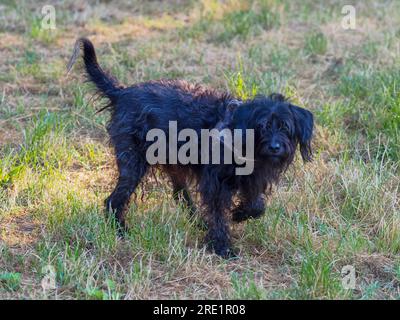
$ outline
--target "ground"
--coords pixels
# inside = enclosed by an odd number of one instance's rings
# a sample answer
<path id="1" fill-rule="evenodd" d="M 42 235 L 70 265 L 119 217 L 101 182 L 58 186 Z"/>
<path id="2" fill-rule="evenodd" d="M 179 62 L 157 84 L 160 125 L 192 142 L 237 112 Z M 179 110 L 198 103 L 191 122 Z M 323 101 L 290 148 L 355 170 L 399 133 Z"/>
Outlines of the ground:
<path id="1" fill-rule="evenodd" d="M 400 3 L 396 1 L 352 1 L 356 10 L 355 30 L 346 30 L 342 25 L 342 8 L 348 1 L 303 0 L 223 1 L 55 1 L 56 29 L 42 29 L 44 1 L 0 0 L 0 298 L 99 299 L 211 299 L 400 299 L 400 204 L 399 200 L 400 120 L 400 27 Z M 316 121 L 314 162 L 305 164 L 298 158 L 268 199 L 268 207 L 263 218 L 231 227 L 239 259 L 225 261 L 203 248 L 203 232 L 188 216 L 185 208 L 175 205 L 171 198 L 170 186 L 159 176 L 150 176 L 132 200 L 129 216 L 130 231 L 126 239 L 117 239 L 114 226 L 105 220 L 103 202 L 114 186 L 116 168 L 105 130 L 108 113 L 95 114 L 102 102 L 92 98 L 92 86 L 83 83 L 82 69 L 78 63 L 67 76 L 65 67 L 72 52 L 75 39 L 80 36 L 88 36 L 95 43 L 101 65 L 125 84 L 160 78 L 181 78 L 229 91 L 244 99 L 259 93 L 282 92 L 296 103 L 313 111 Z M 356 277 L 355 288 L 343 287 L 343 266 L 353 266 Z"/>

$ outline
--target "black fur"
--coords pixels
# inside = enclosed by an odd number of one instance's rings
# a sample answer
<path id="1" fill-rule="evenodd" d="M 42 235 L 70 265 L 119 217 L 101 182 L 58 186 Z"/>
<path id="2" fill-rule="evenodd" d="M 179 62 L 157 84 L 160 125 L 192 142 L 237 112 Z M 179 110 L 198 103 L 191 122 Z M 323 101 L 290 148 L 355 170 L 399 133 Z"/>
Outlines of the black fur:
<path id="1" fill-rule="evenodd" d="M 199 85 L 194 85 L 178 80 L 163 80 L 140 83 L 124 88 L 112 77 L 104 72 L 97 63 L 94 47 L 88 39 L 82 38 L 77 41 L 83 46 L 85 67 L 89 80 L 95 84 L 100 93 L 110 101 L 111 119 L 108 130 L 115 152 L 119 173 L 117 185 L 112 193 L 106 201 L 106 205 L 109 211 L 114 214 L 121 227 L 125 228 L 125 212 L 131 195 L 150 167 L 144 156 L 150 143 L 146 141 L 146 133 L 153 128 L 163 129 L 168 136 L 168 121 L 177 121 L 178 129 L 191 128 L 197 131 L 219 127 L 222 119 L 230 119 L 223 127 L 255 130 L 255 167 L 252 175 L 242 176 L 235 175 L 236 164 L 205 165 L 181 164 L 159 166 L 169 175 L 173 185 L 174 197 L 183 201 L 195 211 L 187 187 L 192 180 L 198 187 L 205 213 L 208 230 L 207 243 L 218 255 L 227 256 L 232 253 L 226 214 L 232 209 L 232 219 L 237 222 L 261 216 L 265 212 L 264 195 L 279 178 L 293 160 L 298 144 L 304 161 L 311 160 L 311 141 L 313 130 L 313 116 L 311 112 L 293 105 L 277 93 L 268 97 L 261 96 L 245 101 L 232 109 L 232 114 L 227 114 L 234 97 Z M 233 196 L 238 196 L 240 203 L 233 209 Z"/>

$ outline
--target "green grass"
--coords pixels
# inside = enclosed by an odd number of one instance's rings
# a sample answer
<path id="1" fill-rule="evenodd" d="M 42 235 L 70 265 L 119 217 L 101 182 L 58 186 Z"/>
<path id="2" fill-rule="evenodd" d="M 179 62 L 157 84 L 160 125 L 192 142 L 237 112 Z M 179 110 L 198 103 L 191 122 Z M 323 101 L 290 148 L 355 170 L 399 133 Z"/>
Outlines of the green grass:
<path id="1" fill-rule="evenodd" d="M 206 37 L 210 40 L 216 43 L 228 43 L 233 40 L 245 41 L 250 37 L 257 36 L 270 29 L 279 27 L 280 23 L 279 16 L 266 1 L 258 1 L 260 2 L 249 1 L 247 6 L 231 10 L 226 10 L 219 18 L 217 13 L 220 9 L 220 5 L 214 2 L 215 7 L 207 11 L 202 13 L 201 19 L 189 28 L 184 28 L 180 34 L 184 37 L 193 38 Z"/>
<path id="2" fill-rule="evenodd" d="M 16 273 L 2 272 L 4 273 L 0 273 L 0 285 L 8 291 L 15 291 L 19 289 L 20 287 L 21 279 L 21 275 L 20 273 Z"/>
<path id="3" fill-rule="evenodd" d="M 361 70 L 354 73 L 343 74 L 336 88 L 337 93 L 341 95 L 344 99 L 340 102 L 333 105 L 325 105 L 321 113 L 321 118 L 324 124 L 329 126 L 338 128 L 338 126 L 356 136 L 360 134 L 367 137 L 371 144 L 372 152 L 384 156 L 389 156 L 390 159 L 398 160 L 400 152 L 400 96 L 398 90 L 400 78 L 400 73 L 396 71 L 397 67 L 385 70 Z"/>
<path id="4" fill-rule="evenodd" d="M 262 284 L 263 283 L 257 284 L 255 279 L 252 278 L 256 275 L 252 274 L 239 275 L 235 273 L 231 273 L 231 279 L 233 291 L 231 298 L 234 299 L 243 299 L 247 300 L 252 299 L 262 300 L 267 298 L 267 293 Z"/>
<path id="5" fill-rule="evenodd" d="M 15 1 L 5 1 L 4 16 L 0 23 L 1 43 L 0 100 L 0 298 L 25 299 L 188 299 L 399 299 L 400 267 L 400 206 L 399 201 L 400 165 L 400 78 L 396 44 L 399 36 L 393 26 L 400 17 L 399 3 L 393 1 L 378 10 L 372 1 L 357 1 L 357 25 L 372 32 L 344 32 L 339 29 L 341 4 L 322 1 L 251 0 L 227 1 L 204 0 L 200 2 L 164 2 L 121 1 L 117 9 L 107 2 L 86 17 L 71 13 L 78 10 L 70 0 L 57 6 L 57 31 L 41 30 L 37 4 L 16 5 Z M 125 239 L 117 238 L 115 224 L 105 215 L 103 202 L 112 190 L 116 176 L 116 167 L 105 129 L 109 116 L 107 112 L 95 113 L 102 103 L 91 98 L 92 86 L 85 84 L 78 63 L 66 78 L 65 67 L 77 33 L 89 35 L 96 45 L 100 64 L 125 84 L 161 78 L 181 78 L 206 84 L 244 99 L 260 94 L 283 93 L 294 103 L 309 109 L 315 114 L 314 162 L 303 165 L 299 156 L 269 197 L 265 215 L 260 219 L 232 226 L 233 242 L 240 255 L 238 259 L 224 260 L 206 251 L 203 242 L 205 231 L 198 228 L 199 221 L 189 219 L 187 209 L 172 202 L 169 184 L 157 173 L 149 176 L 133 198 L 127 217 L 129 231 Z M 341 270 L 346 265 L 354 266 L 357 276 L 355 290 L 343 289 Z M 55 288 L 43 290 L 42 285 L 48 270 L 54 271 Z"/>
<path id="6" fill-rule="evenodd" d="M 246 10 L 234 11 L 225 15 L 222 19 L 222 31 L 216 36 L 215 40 L 218 41 L 227 42 L 236 37 L 241 40 L 246 40 L 249 36 L 258 34 L 260 30 L 266 30 L 279 25 L 279 16 L 272 12 L 270 10 L 267 6 L 263 6 L 257 10 Z"/>
<path id="7" fill-rule="evenodd" d="M 314 55 L 322 55 L 326 53 L 327 51 L 328 45 L 328 41 L 325 35 L 321 32 L 312 32 L 308 34 L 307 34 L 305 38 L 305 45 L 304 49 L 307 54 Z"/>

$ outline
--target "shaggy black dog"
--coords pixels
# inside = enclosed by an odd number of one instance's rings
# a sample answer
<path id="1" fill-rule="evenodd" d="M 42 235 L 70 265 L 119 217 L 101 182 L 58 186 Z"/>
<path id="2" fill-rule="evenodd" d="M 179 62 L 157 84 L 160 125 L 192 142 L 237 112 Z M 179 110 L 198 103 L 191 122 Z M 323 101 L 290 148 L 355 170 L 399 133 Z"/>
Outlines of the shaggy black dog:
<path id="1" fill-rule="evenodd" d="M 107 209 L 114 215 L 122 229 L 125 228 L 125 212 L 131 196 L 151 165 L 146 161 L 146 150 L 152 142 L 146 141 L 146 135 L 150 129 L 157 128 L 163 130 L 168 137 L 169 121 L 177 121 L 178 130 L 189 128 L 196 130 L 217 128 L 242 129 L 254 129 L 255 144 L 253 173 L 246 175 L 235 175 L 235 169 L 240 164 L 185 164 L 179 163 L 158 166 L 171 178 L 175 200 L 182 199 L 194 213 L 193 204 L 187 187 L 191 182 L 198 186 L 205 212 L 206 223 L 208 231 L 206 239 L 207 245 L 219 255 L 227 257 L 232 253 L 226 214 L 231 211 L 233 221 L 240 222 L 250 218 L 260 217 L 265 212 L 264 195 L 279 178 L 293 160 L 298 145 L 304 161 L 311 160 L 311 141 L 313 130 L 313 116 L 311 112 L 287 102 L 281 95 L 261 96 L 242 102 L 226 93 L 221 93 L 205 87 L 177 80 L 163 80 L 140 83 L 127 87 L 121 87 L 114 78 L 103 71 L 97 61 L 93 45 L 88 39 L 82 38 L 77 41 L 71 67 L 81 47 L 88 80 L 95 84 L 99 92 L 111 102 L 106 106 L 112 111 L 108 130 L 115 152 L 119 173 L 117 185 L 106 201 Z M 234 206 L 232 197 L 237 197 L 240 201 Z"/>

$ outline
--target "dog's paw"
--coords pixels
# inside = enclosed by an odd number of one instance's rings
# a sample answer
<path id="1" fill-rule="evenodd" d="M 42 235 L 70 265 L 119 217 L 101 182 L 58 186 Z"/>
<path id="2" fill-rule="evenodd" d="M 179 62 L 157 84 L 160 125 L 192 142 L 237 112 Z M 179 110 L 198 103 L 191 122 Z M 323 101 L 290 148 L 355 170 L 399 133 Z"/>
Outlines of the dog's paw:
<path id="1" fill-rule="evenodd" d="M 222 258 L 227 259 L 232 259 L 237 258 L 237 252 L 231 248 L 230 244 L 226 243 L 219 242 L 213 241 L 215 242 L 209 242 L 207 247 L 209 251 L 214 253 Z"/>
<path id="2" fill-rule="evenodd" d="M 230 260 L 234 260 L 239 258 L 238 256 L 238 252 L 235 250 L 231 248 L 224 248 L 222 249 L 217 250 L 215 249 L 214 251 L 217 255 L 224 259 Z"/>
<path id="3" fill-rule="evenodd" d="M 126 237 L 128 230 L 124 218 L 124 209 L 122 206 L 118 207 L 115 206 L 116 200 L 115 202 L 111 196 L 104 201 L 106 212 L 106 217 L 111 223 L 115 223 L 115 226 L 118 238 L 122 239 Z"/>
<path id="4" fill-rule="evenodd" d="M 232 221 L 238 223 L 244 222 L 245 221 L 249 219 L 255 219 L 260 218 L 263 214 L 264 212 L 260 210 L 248 210 L 240 208 L 236 208 L 232 213 Z"/>

